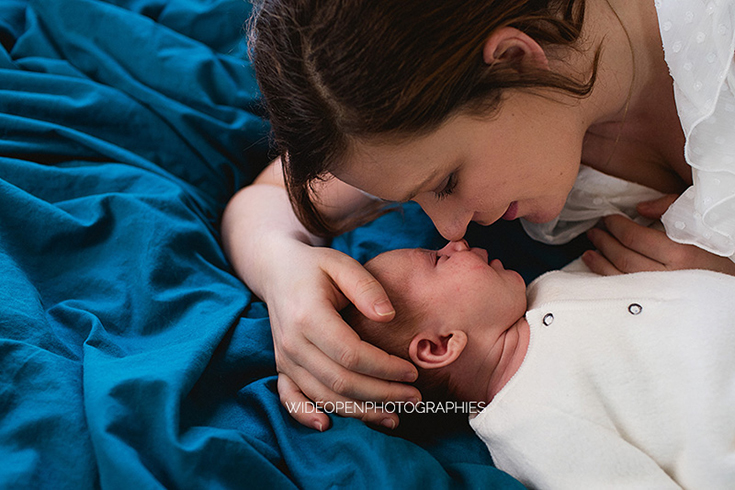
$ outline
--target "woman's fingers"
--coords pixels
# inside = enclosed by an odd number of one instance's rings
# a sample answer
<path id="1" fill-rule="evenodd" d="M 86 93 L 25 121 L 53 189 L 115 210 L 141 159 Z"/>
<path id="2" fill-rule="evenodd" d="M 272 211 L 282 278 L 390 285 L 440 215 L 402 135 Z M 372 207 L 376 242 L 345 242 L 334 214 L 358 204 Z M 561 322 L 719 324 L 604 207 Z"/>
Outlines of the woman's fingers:
<path id="1" fill-rule="evenodd" d="M 619 216 L 608 216 L 604 221 L 608 231 L 594 228 L 588 231 L 587 236 L 597 249 L 618 271 L 626 273 L 644 271 L 666 270 L 663 260 L 666 258 L 671 240 L 662 232 L 644 227 L 625 217 Z M 600 266 L 599 260 L 594 265 Z"/>
<path id="2" fill-rule="evenodd" d="M 322 412 L 317 410 L 315 405 L 305 396 L 299 388 L 286 374 L 280 373 L 278 376 L 277 386 L 281 403 L 291 416 L 301 424 L 305 426 L 313 428 L 321 432 L 329 428 L 330 424 L 329 417 Z"/>
<path id="3" fill-rule="evenodd" d="M 374 408 L 378 402 L 392 401 L 415 402 L 421 399 L 420 393 L 415 387 L 398 382 L 391 382 L 385 380 L 414 381 L 417 375 L 415 367 L 407 361 L 391 356 L 379 349 L 360 340 L 356 333 L 344 323 L 338 313 L 317 312 L 324 309 L 315 307 L 311 319 L 324 328 L 316 330 L 316 334 L 304 333 L 278 341 L 274 340 L 279 377 L 279 394 L 281 401 L 295 419 L 304 425 L 321 430 L 328 428 L 328 417 L 314 408 L 312 401 L 333 407 L 332 412 L 392 428 L 398 426 L 399 418 L 396 413 L 384 413 Z M 369 377 L 359 372 L 372 373 Z M 321 307 L 332 306 L 328 302 Z M 313 341 L 305 335 L 314 336 Z"/>
<path id="4" fill-rule="evenodd" d="M 309 372 L 297 366 L 293 373 L 298 380 L 298 384 L 283 374 L 279 374 L 279 394 L 282 404 L 296 420 L 305 425 L 321 431 L 326 430 L 329 426 L 328 418 L 325 412 L 356 418 L 372 424 L 379 425 L 392 429 L 398 426 L 399 420 L 396 403 L 388 404 L 380 401 L 364 400 L 357 400 L 335 394 L 321 383 Z M 282 383 L 281 377 L 286 378 Z"/>
<path id="5" fill-rule="evenodd" d="M 582 258 L 583 261 L 591 271 L 597 274 L 605 276 L 618 275 L 623 273 L 618 269 L 608 260 L 601 254 L 597 251 L 589 250 L 583 253 Z"/>
<path id="6" fill-rule="evenodd" d="M 676 194 L 668 194 L 654 200 L 641 202 L 637 207 L 637 211 L 643 216 L 647 218 L 657 220 L 661 218 L 661 217 L 676 199 L 680 196 Z"/>
<path id="7" fill-rule="evenodd" d="M 382 401 L 394 400 L 407 401 L 419 401 L 421 396 L 416 388 L 403 382 L 415 381 L 417 374 L 416 368 L 408 361 L 390 355 L 374 346 L 360 340 L 358 335 L 338 316 L 339 326 L 312 338 L 306 336 L 303 343 L 289 352 L 287 358 L 295 369 L 302 369 L 323 387 L 317 391 L 322 400 L 329 400 L 329 393 L 357 400 Z M 301 373 L 289 373 L 298 386 L 311 398 L 313 394 L 301 382 L 309 380 L 314 391 L 314 383 Z"/>
<path id="8" fill-rule="evenodd" d="M 662 231 L 640 225 L 625 216 L 615 215 L 604 217 L 603 221 L 609 234 L 616 238 L 623 247 L 631 250 L 651 259 L 661 266 L 667 263 L 667 259 L 671 258 L 675 252 L 676 244 Z M 655 266 L 652 270 L 658 270 L 663 267 Z"/>
<path id="9" fill-rule="evenodd" d="M 318 330 L 310 330 L 304 335 L 312 344 L 337 364 L 346 370 L 367 375 L 372 377 L 401 382 L 414 382 L 419 374 L 413 364 L 403 359 L 388 354 L 382 350 L 372 345 L 362 341 L 352 328 L 344 322 L 339 314 L 328 312 L 328 304 L 321 308 L 315 308 L 315 322 L 325 327 Z M 313 358 L 313 353 L 309 349 L 293 354 L 306 359 Z"/>
<path id="10" fill-rule="evenodd" d="M 395 315 L 395 311 L 382 285 L 359 263 L 346 255 L 342 255 L 339 260 L 332 260 L 324 266 L 324 272 L 331 277 L 337 287 L 346 298 L 358 308 L 365 316 L 374 321 L 383 322 L 392 320 Z"/>
<path id="11" fill-rule="evenodd" d="M 311 346 L 304 349 L 304 360 L 310 362 L 299 364 L 326 387 L 327 391 L 344 397 L 362 400 L 381 401 L 397 400 L 406 401 L 417 401 L 421 398 L 419 391 L 413 386 L 398 382 L 386 381 L 385 379 L 362 374 L 354 367 L 344 367 L 325 356 L 325 351 L 317 346 Z M 361 355 L 362 347 L 376 348 L 363 343 L 356 351 L 357 356 Z M 406 362 L 405 360 L 394 358 L 402 362 Z M 381 351 L 379 351 L 387 357 L 389 356 Z M 322 395 L 326 393 L 322 389 Z"/>
<path id="12" fill-rule="evenodd" d="M 602 274 L 611 274 L 611 266 L 624 273 L 643 271 L 694 269 L 705 269 L 735 275 L 735 263 L 727 257 L 721 257 L 694 246 L 674 242 L 664 232 L 642 226 L 623 216 L 609 216 L 603 219 L 608 231 L 593 229 L 588 231 L 588 237 L 603 257 L 598 256 L 593 253 L 585 253 L 583 260 L 593 271 Z M 602 258 L 610 264 L 605 264 Z"/>

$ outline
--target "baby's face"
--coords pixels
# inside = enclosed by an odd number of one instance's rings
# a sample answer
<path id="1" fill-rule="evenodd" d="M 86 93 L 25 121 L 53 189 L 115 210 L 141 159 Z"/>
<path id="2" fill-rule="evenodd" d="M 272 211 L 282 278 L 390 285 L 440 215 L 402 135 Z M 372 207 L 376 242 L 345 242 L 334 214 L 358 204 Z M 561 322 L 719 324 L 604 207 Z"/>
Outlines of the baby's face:
<path id="1" fill-rule="evenodd" d="M 464 241 L 452 242 L 439 251 L 419 249 L 402 249 L 383 253 L 370 261 L 369 269 L 381 283 L 392 286 L 393 290 L 400 291 L 409 308 L 420 308 L 429 321 L 439 321 L 446 325 L 467 328 L 473 326 L 488 328 L 495 326 L 506 328 L 526 313 L 526 290 L 524 281 L 517 272 L 505 269 L 497 258 L 488 264 L 488 254 L 484 249 L 471 248 Z"/>

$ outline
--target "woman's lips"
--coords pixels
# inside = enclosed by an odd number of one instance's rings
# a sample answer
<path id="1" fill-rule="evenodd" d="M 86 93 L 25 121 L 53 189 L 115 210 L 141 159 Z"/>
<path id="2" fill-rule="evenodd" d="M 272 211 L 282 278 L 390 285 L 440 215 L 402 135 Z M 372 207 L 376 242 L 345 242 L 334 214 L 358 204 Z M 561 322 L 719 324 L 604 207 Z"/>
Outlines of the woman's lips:
<path id="1" fill-rule="evenodd" d="M 513 201 L 509 206 L 501 218 L 501 219 L 506 220 L 513 220 L 516 218 L 518 211 L 518 205 L 517 201 Z"/>

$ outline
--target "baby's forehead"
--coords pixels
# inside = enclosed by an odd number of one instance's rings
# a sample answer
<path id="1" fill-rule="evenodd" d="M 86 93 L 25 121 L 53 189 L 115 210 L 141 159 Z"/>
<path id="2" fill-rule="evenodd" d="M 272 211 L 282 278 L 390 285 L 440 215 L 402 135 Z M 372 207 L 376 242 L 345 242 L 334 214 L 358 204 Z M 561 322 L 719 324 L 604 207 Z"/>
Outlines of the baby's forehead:
<path id="1" fill-rule="evenodd" d="M 413 258 L 416 253 L 421 253 L 422 249 L 396 249 L 381 253 L 368 261 L 364 267 L 375 276 L 382 275 L 386 275 L 388 272 L 400 270 L 403 266 L 410 267 Z"/>
<path id="2" fill-rule="evenodd" d="M 414 279 L 416 274 L 421 270 L 422 262 L 428 262 L 425 256 L 432 252 L 421 249 L 396 249 L 379 254 L 365 264 L 365 268 L 385 287 L 392 289 L 394 293 L 398 292 L 403 293 L 410 282 Z"/>
<path id="3" fill-rule="evenodd" d="M 417 271 L 430 261 L 426 258 L 434 252 L 424 249 L 397 249 L 381 253 L 366 263 L 365 267 L 381 284 L 385 289 L 394 305 L 402 304 L 402 310 L 412 309 L 423 305 L 425 298 L 417 286 L 427 281 L 417 279 L 417 272 L 421 277 L 425 277 Z"/>

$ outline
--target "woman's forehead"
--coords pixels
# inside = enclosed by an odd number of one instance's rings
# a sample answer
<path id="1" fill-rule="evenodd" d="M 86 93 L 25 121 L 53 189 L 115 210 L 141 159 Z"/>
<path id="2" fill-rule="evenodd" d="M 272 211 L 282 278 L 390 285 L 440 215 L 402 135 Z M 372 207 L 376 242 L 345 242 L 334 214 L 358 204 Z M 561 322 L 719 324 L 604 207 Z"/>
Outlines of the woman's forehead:
<path id="1" fill-rule="evenodd" d="M 372 140 L 361 140 L 352 142 L 350 150 L 338 168 L 334 169 L 333 174 L 341 180 L 387 200 L 396 201 L 405 201 L 414 192 L 443 177 L 449 167 L 456 167 L 458 162 L 462 160 L 467 149 L 466 139 L 470 131 L 468 127 L 472 123 L 467 119 L 456 118 L 432 132 L 394 141 Z"/>
<path id="2" fill-rule="evenodd" d="M 446 162 L 453 160 L 447 152 L 437 152 L 424 154 L 423 150 L 415 152 L 391 151 L 391 148 L 379 148 L 373 154 L 367 153 L 351 156 L 337 169 L 333 173 L 336 177 L 348 184 L 385 200 L 397 202 L 407 202 L 420 191 L 425 189 L 435 181 L 444 177 Z"/>

